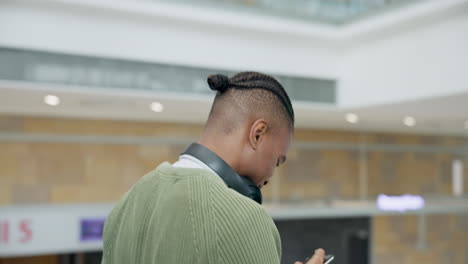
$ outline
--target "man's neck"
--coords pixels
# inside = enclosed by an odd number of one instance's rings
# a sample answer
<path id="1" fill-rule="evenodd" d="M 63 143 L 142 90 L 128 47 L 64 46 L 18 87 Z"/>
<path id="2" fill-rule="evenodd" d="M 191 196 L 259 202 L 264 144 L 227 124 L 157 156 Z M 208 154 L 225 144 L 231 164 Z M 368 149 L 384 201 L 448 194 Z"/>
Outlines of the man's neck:
<path id="1" fill-rule="evenodd" d="M 234 140 L 228 136 L 222 137 L 214 137 L 210 138 L 206 136 L 204 136 L 197 142 L 209 149 L 216 154 L 221 158 L 227 163 L 235 170 L 237 171 L 238 165 L 238 159 L 240 151 L 240 146 L 239 142 Z"/>

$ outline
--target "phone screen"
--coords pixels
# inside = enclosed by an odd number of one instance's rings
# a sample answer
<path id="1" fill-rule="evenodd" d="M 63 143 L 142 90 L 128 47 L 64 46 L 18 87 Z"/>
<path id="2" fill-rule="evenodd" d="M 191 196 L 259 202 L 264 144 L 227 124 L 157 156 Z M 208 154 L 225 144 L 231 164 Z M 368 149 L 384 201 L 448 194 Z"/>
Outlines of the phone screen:
<path id="1" fill-rule="evenodd" d="M 330 255 L 325 255 L 324 258 L 323 264 L 327 264 L 331 263 L 334 259 L 334 256 L 329 254 Z M 306 264 L 309 259 L 310 258 L 306 258 L 306 260 L 302 263 Z"/>
<path id="2" fill-rule="evenodd" d="M 334 256 L 332 255 L 325 255 L 324 260 L 324 264 L 328 264 L 332 262 L 334 258 Z"/>

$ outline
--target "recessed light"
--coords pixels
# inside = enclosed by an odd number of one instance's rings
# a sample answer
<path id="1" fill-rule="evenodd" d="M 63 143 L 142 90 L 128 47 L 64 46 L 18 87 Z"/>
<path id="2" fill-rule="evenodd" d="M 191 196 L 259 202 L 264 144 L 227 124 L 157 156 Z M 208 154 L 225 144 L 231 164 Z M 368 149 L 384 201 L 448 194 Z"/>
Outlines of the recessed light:
<path id="1" fill-rule="evenodd" d="M 56 106 L 60 104 L 60 98 L 58 96 L 52 95 L 46 95 L 44 98 L 44 103 L 46 103 L 48 105 L 52 106 Z"/>
<path id="2" fill-rule="evenodd" d="M 359 122 L 359 118 L 358 115 L 357 115 L 353 113 L 347 113 L 345 117 L 346 121 L 350 123 L 354 124 Z"/>
<path id="3" fill-rule="evenodd" d="M 416 122 L 415 118 L 410 116 L 406 116 L 403 120 L 403 122 L 406 126 L 411 127 L 412 127 L 416 125 Z"/>
<path id="4" fill-rule="evenodd" d="M 157 102 L 152 102 L 150 106 L 150 109 L 154 112 L 162 112 L 164 110 L 164 106 L 161 103 Z"/>

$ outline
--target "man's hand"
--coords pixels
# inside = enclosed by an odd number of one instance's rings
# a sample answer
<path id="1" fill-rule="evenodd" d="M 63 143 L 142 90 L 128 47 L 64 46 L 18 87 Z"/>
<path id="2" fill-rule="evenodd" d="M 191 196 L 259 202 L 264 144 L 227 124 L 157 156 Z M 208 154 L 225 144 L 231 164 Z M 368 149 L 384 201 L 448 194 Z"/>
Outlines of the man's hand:
<path id="1" fill-rule="evenodd" d="M 320 248 L 321 249 L 316 249 L 313 256 L 308 260 L 305 264 L 323 264 L 325 253 L 325 251 L 324 250 Z M 303 264 L 305 263 L 298 261 L 297 261 L 293 264 Z"/>

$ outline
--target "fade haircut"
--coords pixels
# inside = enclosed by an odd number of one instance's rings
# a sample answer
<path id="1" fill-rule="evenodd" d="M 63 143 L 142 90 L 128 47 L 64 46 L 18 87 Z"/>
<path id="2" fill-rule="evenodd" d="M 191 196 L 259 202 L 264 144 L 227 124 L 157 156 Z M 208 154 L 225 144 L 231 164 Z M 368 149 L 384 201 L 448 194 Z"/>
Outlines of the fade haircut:
<path id="1" fill-rule="evenodd" d="M 231 78 L 221 74 L 211 75 L 207 79 L 210 89 L 217 91 L 209 116 L 207 124 L 207 129 L 215 125 L 218 129 L 222 128 L 223 132 L 228 134 L 238 127 L 240 123 L 250 117 L 263 118 L 269 121 L 271 127 L 281 126 L 286 123 L 292 131 L 294 127 L 294 111 L 290 100 L 282 85 L 274 78 L 268 75 L 256 72 L 242 72 L 235 75 Z"/>

